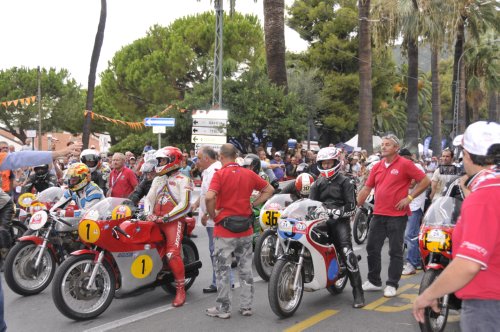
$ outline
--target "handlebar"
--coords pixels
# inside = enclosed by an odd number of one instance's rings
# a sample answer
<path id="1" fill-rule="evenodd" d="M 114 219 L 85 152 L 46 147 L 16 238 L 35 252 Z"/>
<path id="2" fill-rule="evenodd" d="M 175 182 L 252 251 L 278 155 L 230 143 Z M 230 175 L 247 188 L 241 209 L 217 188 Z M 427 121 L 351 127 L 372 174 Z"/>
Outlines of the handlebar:
<path id="1" fill-rule="evenodd" d="M 112 229 L 120 233 L 126 237 L 126 238 L 130 239 L 132 237 L 122 229 L 117 226 L 116 226 Z"/>

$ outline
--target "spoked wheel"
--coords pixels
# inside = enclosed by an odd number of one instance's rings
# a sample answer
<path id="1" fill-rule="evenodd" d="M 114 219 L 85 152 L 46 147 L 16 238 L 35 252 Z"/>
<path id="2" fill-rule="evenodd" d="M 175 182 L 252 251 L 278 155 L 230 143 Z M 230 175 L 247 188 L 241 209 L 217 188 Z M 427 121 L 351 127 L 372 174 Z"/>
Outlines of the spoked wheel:
<path id="1" fill-rule="evenodd" d="M 268 296 L 271 308 L 275 314 L 283 318 L 292 316 L 299 307 L 303 294 L 303 280 L 302 273 L 298 273 L 297 289 L 294 289 L 294 281 L 297 269 L 297 265 L 293 262 L 286 260 L 278 260 L 272 272 L 268 287 Z"/>
<path id="2" fill-rule="evenodd" d="M 34 268 L 40 249 L 34 242 L 28 241 L 23 241 L 16 244 L 9 252 L 4 265 L 5 271 L 5 280 L 9 287 L 16 293 L 25 296 L 37 294 L 44 290 L 50 283 L 54 275 L 56 268 L 56 260 L 52 253 L 49 249 L 45 249 L 38 267 Z"/>
<path id="3" fill-rule="evenodd" d="M 353 230 L 353 237 L 355 241 L 358 244 L 362 244 L 366 239 L 368 234 L 369 222 L 368 224 L 369 218 L 369 217 L 363 209 L 358 209 L 354 217 Z"/>
<path id="4" fill-rule="evenodd" d="M 192 263 L 199 260 L 199 254 L 196 246 L 192 240 L 188 238 L 183 238 L 182 243 L 182 250 L 181 255 L 185 266 L 186 265 Z M 171 294 L 175 294 L 176 292 L 175 281 L 173 282 L 162 283 L 162 288 L 166 291 Z M 192 286 L 196 278 L 197 277 L 190 277 L 185 279 L 185 287 L 184 285 L 186 291 Z"/>
<path id="5" fill-rule="evenodd" d="M 76 320 L 83 320 L 96 317 L 106 310 L 114 297 L 116 281 L 111 267 L 107 261 L 103 260 L 102 264 L 98 270 L 93 283 L 90 288 L 87 288 L 95 263 L 95 255 L 88 254 L 77 256 L 73 256 L 67 259 L 61 266 L 57 272 L 55 278 L 52 288 L 52 294 L 54 302 L 59 311 L 69 318 Z"/>
<path id="6" fill-rule="evenodd" d="M 256 244 L 254 255 L 254 263 L 257 271 L 260 277 L 265 281 L 269 281 L 273 268 L 276 262 L 275 251 L 277 245 L 279 245 L 276 231 L 269 229 L 262 234 Z"/>
<path id="7" fill-rule="evenodd" d="M 425 310 L 425 319 L 424 323 L 419 323 L 421 331 L 426 332 L 439 332 L 444 331 L 447 321 L 449 311 L 449 307 L 443 308 L 442 305 L 443 298 L 438 298 L 438 306 L 440 309 L 439 313 L 434 312 L 429 306 Z M 419 294 L 422 294 L 432 283 L 439 275 L 441 272 L 441 270 L 434 270 L 429 269 L 425 273 L 422 279 L 419 291 Z"/>
<path id="8" fill-rule="evenodd" d="M 342 293 L 348 281 L 348 277 L 347 273 L 345 273 L 341 276 L 339 276 L 339 277 L 335 283 L 331 286 L 326 289 L 333 295 L 339 294 Z"/>

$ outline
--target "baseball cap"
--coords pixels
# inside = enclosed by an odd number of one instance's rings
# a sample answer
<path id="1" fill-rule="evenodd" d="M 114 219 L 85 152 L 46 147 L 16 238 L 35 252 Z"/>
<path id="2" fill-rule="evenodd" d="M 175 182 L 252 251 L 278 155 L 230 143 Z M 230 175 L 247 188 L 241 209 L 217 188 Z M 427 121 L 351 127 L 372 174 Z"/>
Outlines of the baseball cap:
<path id="1" fill-rule="evenodd" d="M 281 158 L 281 156 L 280 152 L 275 152 L 274 156 L 280 156 Z"/>
<path id="2" fill-rule="evenodd" d="M 488 151 L 491 146 L 495 144 L 500 144 L 500 124 L 494 122 L 478 121 L 468 126 L 463 136 L 462 145 L 465 150 L 472 154 L 479 156 L 484 156 L 488 155 Z"/>

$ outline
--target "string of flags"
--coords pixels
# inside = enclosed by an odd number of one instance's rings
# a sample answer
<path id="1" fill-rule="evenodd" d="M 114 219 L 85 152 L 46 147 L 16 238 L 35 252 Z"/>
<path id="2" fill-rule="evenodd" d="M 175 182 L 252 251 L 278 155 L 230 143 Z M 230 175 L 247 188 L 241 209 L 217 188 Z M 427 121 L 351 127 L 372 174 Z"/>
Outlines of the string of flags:
<path id="1" fill-rule="evenodd" d="M 14 105 L 16 108 L 19 104 L 19 106 L 29 105 L 35 102 L 37 98 L 36 96 L 30 96 L 32 97 L 27 97 L 9 101 L 1 102 L 1 105 L 6 108 L 7 108 L 12 105 Z"/>

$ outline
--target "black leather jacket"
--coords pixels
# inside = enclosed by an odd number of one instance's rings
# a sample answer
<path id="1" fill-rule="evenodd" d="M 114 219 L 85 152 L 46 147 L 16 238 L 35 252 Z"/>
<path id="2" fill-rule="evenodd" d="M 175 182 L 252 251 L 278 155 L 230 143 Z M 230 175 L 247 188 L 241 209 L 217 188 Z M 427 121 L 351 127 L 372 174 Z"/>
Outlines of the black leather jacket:
<path id="1" fill-rule="evenodd" d="M 150 189 L 152 184 L 152 180 L 148 180 L 147 178 L 144 178 L 136 187 L 134 191 L 130 194 L 128 198 L 133 201 L 135 205 L 139 205 L 138 204 L 142 197 L 146 196 L 148 193 Z"/>
<path id="2" fill-rule="evenodd" d="M 321 176 L 312 184 L 309 198 L 315 200 L 325 203 L 330 208 L 340 208 L 341 210 L 340 218 L 344 218 L 349 217 L 355 213 L 356 202 L 355 188 L 350 178 L 338 173 L 335 176 L 328 178 Z"/>
<path id="3" fill-rule="evenodd" d="M 99 188 L 103 190 L 103 193 L 105 197 L 107 193 L 107 182 L 103 175 L 101 171 L 97 170 L 95 170 L 95 171 L 91 173 L 91 181 L 95 183 Z"/>
<path id="4" fill-rule="evenodd" d="M 50 187 L 58 186 L 58 184 L 57 177 L 54 175 L 49 173 L 49 174 L 44 175 L 46 176 L 42 178 L 36 176 L 36 174 L 32 174 L 28 179 L 26 184 L 24 185 L 22 189 L 22 193 L 31 192 L 35 189 L 35 193 L 38 193 Z"/>

